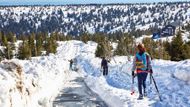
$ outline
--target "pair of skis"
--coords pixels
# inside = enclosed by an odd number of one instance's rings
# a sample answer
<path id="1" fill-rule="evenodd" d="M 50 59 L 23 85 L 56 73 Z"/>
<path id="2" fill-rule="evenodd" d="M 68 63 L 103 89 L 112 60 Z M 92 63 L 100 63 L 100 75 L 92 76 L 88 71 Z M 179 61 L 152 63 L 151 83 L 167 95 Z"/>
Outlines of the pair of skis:
<path id="1" fill-rule="evenodd" d="M 156 89 L 156 91 L 160 101 L 162 101 L 161 96 L 158 89 L 156 82 L 152 74 L 150 74 L 150 85 L 152 83 L 152 79 L 154 84 L 154 85 Z M 131 94 L 132 96 L 135 92 L 134 87 L 134 80 L 135 76 L 132 76 L 132 81 L 131 90 Z"/>

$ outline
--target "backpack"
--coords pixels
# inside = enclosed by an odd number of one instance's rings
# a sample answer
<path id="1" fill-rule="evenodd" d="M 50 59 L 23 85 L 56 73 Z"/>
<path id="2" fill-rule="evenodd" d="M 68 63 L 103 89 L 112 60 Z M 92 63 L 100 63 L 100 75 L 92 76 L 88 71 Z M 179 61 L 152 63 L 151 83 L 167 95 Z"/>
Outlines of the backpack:
<path id="1" fill-rule="evenodd" d="M 138 52 L 136 55 L 136 66 L 137 70 L 139 70 L 146 71 L 148 68 L 148 60 L 149 56 L 148 53 L 144 52 L 141 56 Z"/>

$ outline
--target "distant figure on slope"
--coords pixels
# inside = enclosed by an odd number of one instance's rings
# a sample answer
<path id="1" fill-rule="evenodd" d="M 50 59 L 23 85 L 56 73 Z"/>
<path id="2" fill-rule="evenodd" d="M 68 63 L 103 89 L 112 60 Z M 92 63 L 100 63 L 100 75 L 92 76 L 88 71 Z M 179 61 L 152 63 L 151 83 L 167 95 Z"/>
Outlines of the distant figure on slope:
<path id="1" fill-rule="evenodd" d="M 69 60 L 70 64 L 70 68 L 68 69 L 73 70 L 72 68 L 73 64 L 73 59 Z"/>
<path id="2" fill-rule="evenodd" d="M 134 78 L 137 74 L 138 84 L 139 98 L 137 99 L 143 99 L 142 89 L 142 85 L 144 89 L 144 96 L 148 95 L 147 94 L 146 89 L 146 80 L 148 72 L 153 73 L 152 71 L 151 60 L 151 59 L 148 53 L 147 53 L 143 44 L 138 44 L 137 48 L 138 50 L 138 51 L 135 56 L 133 63 L 132 71 L 132 75 Z M 136 74 L 135 72 L 136 69 Z"/>
<path id="3" fill-rule="evenodd" d="M 103 67 L 103 74 L 104 76 L 108 75 L 108 61 L 104 58 L 106 57 L 102 57 L 101 66 L 102 69 Z"/>

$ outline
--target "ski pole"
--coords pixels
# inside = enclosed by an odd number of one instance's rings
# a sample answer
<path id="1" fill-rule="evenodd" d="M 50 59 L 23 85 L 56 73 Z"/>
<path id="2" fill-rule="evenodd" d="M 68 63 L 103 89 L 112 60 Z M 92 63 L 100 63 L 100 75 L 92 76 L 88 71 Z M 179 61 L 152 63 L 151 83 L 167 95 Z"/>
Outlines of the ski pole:
<path id="1" fill-rule="evenodd" d="M 131 90 L 131 94 L 132 96 L 135 92 L 134 91 L 134 77 L 136 76 L 132 76 L 132 83 Z"/>
<path id="2" fill-rule="evenodd" d="M 152 75 L 150 72 L 150 84 L 152 84 L 151 74 Z"/>
<path id="3" fill-rule="evenodd" d="M 152 74 L 150 74 L 150 75 L 152 79 L 157 92 L 159 98 L 161 102 L 162 101 L 158 88 L 155 80 Z"/>

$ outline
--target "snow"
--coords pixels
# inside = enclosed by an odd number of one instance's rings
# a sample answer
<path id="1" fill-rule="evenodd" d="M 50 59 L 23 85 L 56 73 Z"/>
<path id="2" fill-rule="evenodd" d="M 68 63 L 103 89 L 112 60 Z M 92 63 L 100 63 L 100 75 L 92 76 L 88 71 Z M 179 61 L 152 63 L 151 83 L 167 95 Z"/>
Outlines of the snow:
<path id="1" fill-rule="evenodd" d="M 188 83 L 189 85 L 190 83 L 190 61 L 188 60 L 180 62 L 179 63 L 176 67 L 174 74 L 175 77 Z"/>
<path id="2" fill-rule="evenodd" d="M 131 96 L 131 75 L 132 61 L 128 60 L 129 58 L 126 56 L 116 56 L 112 58 L 109 64 L 109 73 L 107 77 L 102 76 L 100 67 L 101 59 L 96 57 L 94 53 L 96 49 L 97 43 L 93 42 L 84 43 L 80 41 L 71 40 L 73 41 L 58 42 L 59 46 L 56 54 L 50 54 L 49 56 L 45 56 L 35 57 L 30 60 L 20 60 L 16 59 L 10 60 L 5 60 L 1 61 L 0 66 L 0 107 L 8 107 L 12 105 L 12 107 L 51 107 L 54 99 L 58 94 L 61 89 L 67 87 L 66 82 L 69 83 L 70 78 L 69 77 L 68 72 L 75 72 L 73 71 L 69 71 L 69 60 L 75 58 L 77 59 L 77 66 L 80 70 L 72 76 L 79 75 L 85 77 L 85 81 L 88 86 L 95 92 L 111 107 L 139 107 L 137 106 L 147 107 L 151 106 L 156 107 L 188 107 L 190 104 L 190 86 L 189 88 L 190 80 L 190 60 L 186 60 L 178 62 L 174 62 L 165 60 L 158 60 L 154 59 L 152 62 L 153 68 L 153 75 L 156 81 L 161 95 L 163 100 L 164 101 L 160 102 L 153 84 L 150 84 L 149 75 L 147 79 L 147 85 L 148 97 L 143 99 L 142 101 L 137 100 L 138 94 L 137 85 L 137 81 L 135 77 L 135 94 Z"/>

